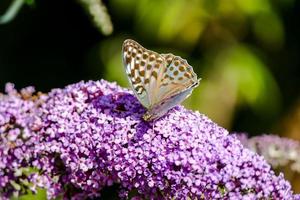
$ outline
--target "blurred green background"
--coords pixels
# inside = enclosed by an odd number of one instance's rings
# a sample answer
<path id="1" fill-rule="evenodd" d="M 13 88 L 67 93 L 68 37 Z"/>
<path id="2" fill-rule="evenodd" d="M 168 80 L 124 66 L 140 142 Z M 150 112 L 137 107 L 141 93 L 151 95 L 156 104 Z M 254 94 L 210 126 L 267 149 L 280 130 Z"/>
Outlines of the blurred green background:
<path id="1" fill-rule="evenodd" d="M 132 38 L 147 48 L 162 53 L 172 53 L 187 59 L 202 80 L 200 85 L 184 103 L 189 109 L 198 110 L 229 130 L 247 132 L 251 135 L 257 135 L 265 132 L 293 138 L 300 139 L 300 12 L 300 1 L 292 0 L 138 0 L 113 0 L 107 1 L 91 0 L 0 0 L 0 84 L 2 92 L 6 82 L 14 82 L 19 89 L 29 85 L 34 85 L 38 91 L 49 92 L 52 88 L 61 87 L 83 80 L 97 80 L 101 78 L 116 82 L 123 86 L 128 87 L 121 59 L 121 46 L 125 39 Z M 290 179 L 296 192 L 300 192 L 298 175 Z M 45 192 L 40 192 L 38 196 L 28 196 L 21 199 L 45 199 Z"/>
<path id="2" fill-rule="evenodd" d="M 32 84 L 38 90 L 46 92 L 55 87 L 62 87 L 81 80 L 98 79 L 104 78 L 124 86 L 128 86 L 121 60 L 121 45 L 125 38 L 133 38 L 147 48 L 162 53 L 170 52 L 187 59 L 202 80 L 200 85 L 184 103 L 187 107 L 201 112 L 207 115 L 219 124 L 233 131 L 246 131 L 253 135 L 265 132 L 280 132 L 278 128 L 283 120 L 293 109 L 300 95 L 300 45 L 299 36 L 300 2 L 295 0 L 164 0 L 112 0 L 108 1 L 88 0 L 13 0 L 1 0 L 0 5 L 0 82 L 2 89 L 6 82 L 14 82 L 18 89 Z"/>

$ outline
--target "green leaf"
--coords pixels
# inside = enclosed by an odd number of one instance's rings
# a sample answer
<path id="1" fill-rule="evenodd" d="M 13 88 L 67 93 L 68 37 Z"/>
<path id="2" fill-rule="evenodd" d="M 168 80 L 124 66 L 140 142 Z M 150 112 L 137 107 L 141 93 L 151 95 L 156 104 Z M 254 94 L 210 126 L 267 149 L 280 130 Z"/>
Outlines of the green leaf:
<path id="1" fill-rule="evenodd" d="M 35 0 L 24 0 L 26 4 L 31 6 L 35 4 Z"/>
<path id="2" fill-rule="evenodd" d="M 20 196 L 21 197 L 12 197 L 11 200 L 33 200 L 31 199 L 38 200 L 45 200 L 47 199 L 46 190 L 44 189 L 39 188 L 38 187 L 37 192 L 38 193 L 34 194 L 30 191 L 28 191 L 28 194 Z"/>

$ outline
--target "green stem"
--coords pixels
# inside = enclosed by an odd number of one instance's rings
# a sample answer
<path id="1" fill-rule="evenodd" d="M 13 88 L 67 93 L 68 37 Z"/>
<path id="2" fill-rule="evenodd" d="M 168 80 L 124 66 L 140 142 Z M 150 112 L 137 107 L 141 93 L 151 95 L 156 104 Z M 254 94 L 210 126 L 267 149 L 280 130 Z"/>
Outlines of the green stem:
<path id="1" fill-rule="evenodd" d="M 10 5 L 6 11 L 1 17 L 0 15 L 0 24 L 5 24 L 9 22 L 14 19 L 14 18 L 17 14 L 24 3 L 24 0 L 14 0 Z"/>

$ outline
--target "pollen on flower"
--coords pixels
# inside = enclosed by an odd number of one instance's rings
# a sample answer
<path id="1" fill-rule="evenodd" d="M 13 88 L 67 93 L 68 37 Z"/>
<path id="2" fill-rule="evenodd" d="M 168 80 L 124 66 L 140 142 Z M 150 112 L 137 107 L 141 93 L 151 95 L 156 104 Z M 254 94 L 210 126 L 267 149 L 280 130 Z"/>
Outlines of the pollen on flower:
<path id="1" fill-rule="evenodd" d="M 180 106 L 174 108 L 161 118 L 152 122 L 145 122 L 142 118 L 145 110 L 131 92 L 116 85 L 102 80 L 98 81 L 80 82 L 61 89 L 54 89 L 49 93 L 33 98 L 27 98 L 34 95 L 32 89 L 22 90 L 26 93 L 26 98 L 15 90 L 13 85 L 7 85 L 7 94 L 0 95 L 0 194 L 2 199 L 8 198 L 17 192 L 15 183 L 30 190 L 35 191 L 37 187 L 45 188 L 49 199 L 62 195 L 66 197 L 81 199 L 99 197 L 107 187 L 116 187 L 119 192 L 119 197 L 124 199 L 129 198 L 129 194 L 134 193 L 134 199 L 182 199 L 188 198 L 219 199 L 300 199 L 299 195 L 294 195 L 289 184 L 282 175 L 276 176 L 267 163 L 262 157 L 243 147 L 239 140 L 234 136 L 229 135 L 227 131 L 200 113 L 187 110 Z M 26 186 L 20 179 L 26 177 L 34 186 Z M 33 169 L 31 174 L 21 170 L 28 168 Z"/>

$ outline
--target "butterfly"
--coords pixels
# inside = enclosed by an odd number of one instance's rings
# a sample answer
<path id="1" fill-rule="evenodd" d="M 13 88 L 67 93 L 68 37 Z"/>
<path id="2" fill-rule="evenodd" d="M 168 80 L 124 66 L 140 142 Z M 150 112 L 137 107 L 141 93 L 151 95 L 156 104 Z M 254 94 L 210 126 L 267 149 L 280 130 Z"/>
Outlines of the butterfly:
<path id="1" fill-rule="evenodd" d="M 144 121 L 150 121 L 159 118 L 168 112 L 172 108 L 187 98 L 192 92 L 194 88 L 198 86 L 200 80 L 194 72 L 192 66 L 189 65 L 186 60 L 174 55 L 170 53 L 166 54 L 160 54 L 145 48 L 135 41 L 130 39 L 124 41 L 122 49 L 123 62 L 125 69 L 127 75 L 132 88 L 136 96 L 140 102 L 147 110 L 143 117 Z"/>

